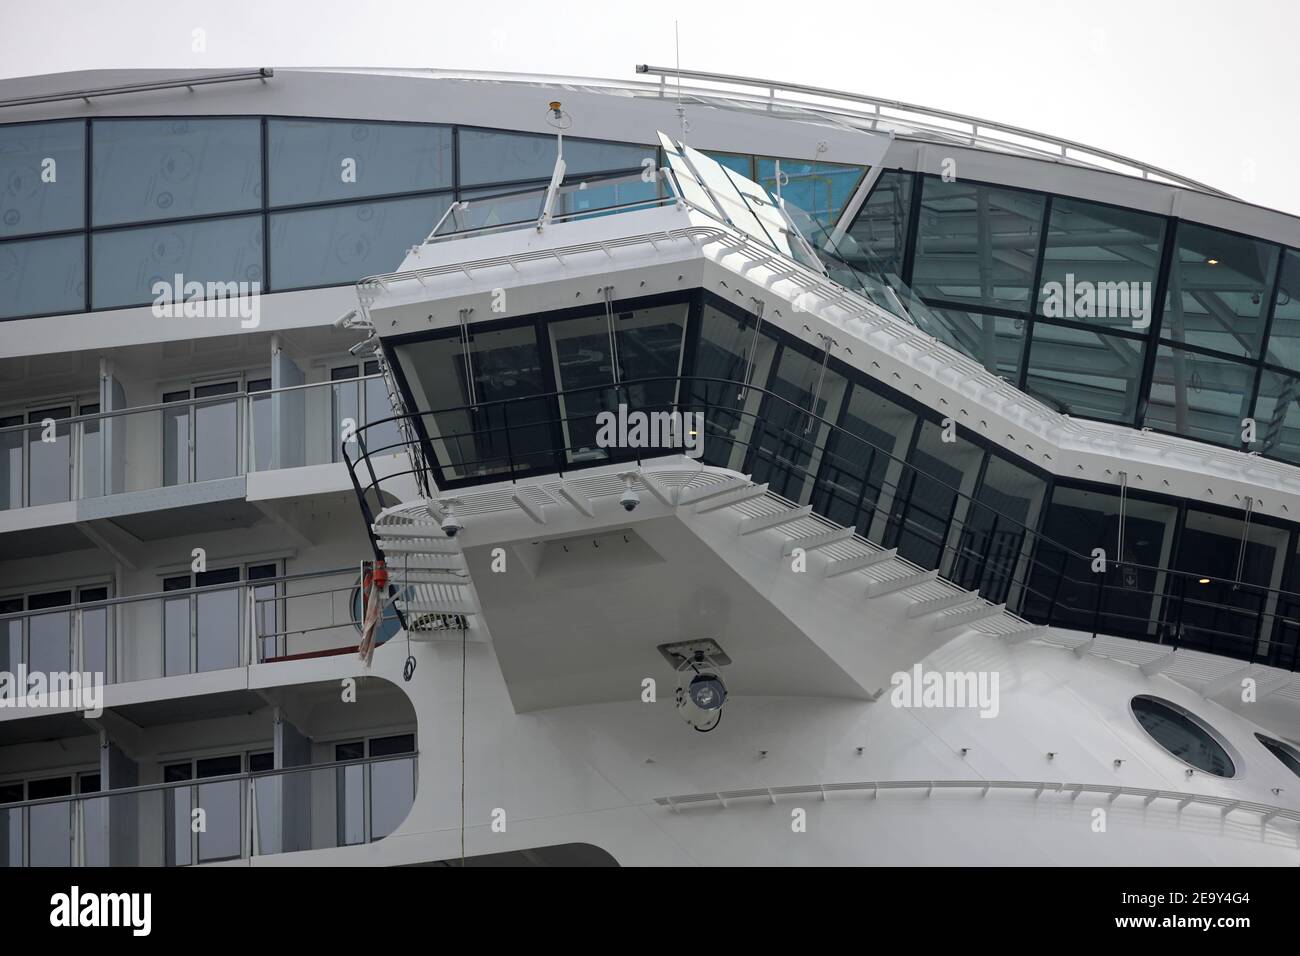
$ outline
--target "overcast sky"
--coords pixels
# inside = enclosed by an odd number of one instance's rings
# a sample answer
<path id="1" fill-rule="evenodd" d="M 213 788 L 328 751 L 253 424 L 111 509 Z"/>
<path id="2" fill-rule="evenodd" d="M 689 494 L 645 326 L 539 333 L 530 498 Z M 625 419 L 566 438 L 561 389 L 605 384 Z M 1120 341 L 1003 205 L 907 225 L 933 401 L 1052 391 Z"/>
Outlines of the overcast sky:
<path id="1" fill-rule="evenodd" d="M 923 0 L 790 2 L 699 0 L 689 3 L 555 0 L 387 0 L 0 0 L 0 76 L 14 76 L 96 68 L 278 66 L 428 67 L 589 75 L 632 79 L 635 63 L 674 63 L 674 18 L 679 22 L 682 68 L 773 78 L 881 96 L 966 113 L 1070 138 L 1173 170 L 1259 204 L 1300 214 L 1300 180 L 1293 167 L 1300 148 L 1300 4 L 1290 0 L 1165 0 Z M 191 51 L 193 29 L 206 30 L 207 52 Z"/>

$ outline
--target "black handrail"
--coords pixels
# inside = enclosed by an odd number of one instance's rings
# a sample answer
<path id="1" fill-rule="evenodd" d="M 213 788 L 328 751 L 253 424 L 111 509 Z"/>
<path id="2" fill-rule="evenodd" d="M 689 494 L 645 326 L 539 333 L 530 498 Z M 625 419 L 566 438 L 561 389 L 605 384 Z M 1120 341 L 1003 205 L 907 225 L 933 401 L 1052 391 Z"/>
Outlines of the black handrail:
<path id="1" fill-rule="evenodd" d="M 596 413 L 566 414 L 572 399 L 587 393 L 605 394 L 600 410 L 614 410 L 620 402 L 643 413 L 704 410 L 707 444 L 744 449 L 746 467 L 759 464 L 788 479 L 797 478 L 810 502 L 823 497 L 829 505 L 837 497 L 822 463 L 836 462 L 840 472 L 851 466 L 843 442 L 867 451 L 869 464 L 877 460 L 900 469 L 896 482 L 855 474 L 863 486 L 853 505 L 856 522 L 868 532 L 878 513 L 884 516 L 878 544 L 907 542 L 936 555 L 929 564 L 962 583 L 993 582 L 995 599 L 1006 595 L 1029 619 L 1079 619 L 1060 625 L 1087 631 L 1081 619 L 1087 614 L 1093 634 L 1114 632 L 1182 647 L 1188 629 L 1210 639 L 1210 650 L 1239 658 L 1244 654 L 1215 647 L 1221 640 L 1248 645 L 1246 659 L 1255 659 L 1274 645 L 1296 643 L 1271 640 L 1267 627 L 1282 636 L 1284 607 L 1300 607 L 1300 593 L 1216 579 L 1177 569 L 1107 559 L 1104 572 L 1077 579 L 1068 572 L 1071 561 L 1091 564 L 1094 556 L 1082 554 L 858 435 L 765 388 L 728 379 L 699 376 L 662 376 L 589 386 L 388 417 L 358 428 L 360 455 L 354 458 L 344 445 L 343 452 L 368 526 L 374 520 L 365 496 L 387 479 L 424 471 L 415 467 L 377 479 L 369 456 L 411 446 L 407 441 L 367 450 L 361 431 L 402 421 L 422 435 L 419 445 L 436 471 L 454 468 L 461 474 L 441 486 L 487 483 L 677 453 L 682 449 L 649 449 L 647 455 L 610 447 L 589 461 L 572 461 L 572 452 L 593 450 L 589 445 L 570 446 L 555 437 L 575 422 L 590 430 Z M 1253 609 L 1201 600 L 1189 595 L 1188 578 L 1227 584 L 1256 605 Z M 707 389 L 699 394 L 691 385 L 714 386 L 737 393 L 744 386 L 763 397 L 759 412 L 752 412 L 727 399 L 710 405 Z M 480 449 L 499 433 L 506 449 L 477 459 L 453 454 L 454 461 L 438 461 L 433 445 L 462 452 L 465 439 Z M 1058 597 L 1069 584 L 1086 594 L 1089 587 L 1098 589 L 1094 608 L 1061 610 Z M 440 433 L 430 441 L 424 424 L 458 414 L 470 416 L 469 430 Z M 1209 610 L 1217 617 L 1237 615 L 1240 627 L 1224 631 L 1184 623 L 1190 608 L 1196 621 Z M 632 388 L 672 384 L 673 401 L 631 403 Z M 933 493 L 951 499 L 947 514 L 932 512 L 913 492 L 921 479 Z M 550 415 L 530 415 L 527 424 L 510 424 L 507 408 L 528 403 L 550 407 Z M 541 446 L 521 457 L 510 435 L 524 431 L 546 438 Z M 992 570 L 987 564 L 998 533 L 1017 541 Z M 1127 614 L 1121 606 L 1134 597 L 1159 613 Z M 783 442 L 805 461 L 800 463 L 766 446 Z M 355 471 L 362 458 L 372 480 L 363 489 Z M 783 406 L 788 413 L 786 426 L 773 425 Z M 811 420 L 820 426 L 811 438 L 802 427 Z M 726 416 L 724 422 L 708 421 L 710 411 Z M 490 423 L 499 407 L 503 424 Z M 1295 670 L 1298 658 L 1292 647 L 1290 668 Z M 975 522 L 981 515 L 989 517 L 987 528 Z M 989 536 L 982 550 L 977 545 L 980 534 Z M 1136 584 L 1140 577 L 1149 579 L 1149 589 Z M 1296 636 L 1300 639 L 1300 622 L 1292 622 Z M 372 547 L 383 557 L 372 533 Z"/>

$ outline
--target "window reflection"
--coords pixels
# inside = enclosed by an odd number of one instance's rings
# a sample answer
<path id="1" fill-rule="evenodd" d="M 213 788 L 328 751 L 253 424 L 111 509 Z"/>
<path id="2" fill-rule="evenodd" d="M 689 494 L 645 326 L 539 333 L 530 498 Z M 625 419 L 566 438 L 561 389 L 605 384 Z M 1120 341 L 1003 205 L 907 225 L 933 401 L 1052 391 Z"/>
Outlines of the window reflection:
<path id="1" fill-rule="evenodd" d="M 460 156 L 460 184 L 471 186 L 535 179 L 548 180 L 552 174 L 557 154 L 557 141 L 554 136 L 479 129 L 461 128 L 458 132 Z M 647 157 L 654 164 L 658 153 L 654 147 L 567 138 L 563 141 L 567 175 L 578 176 L 599 172 L 638 171 Z"/>
<path id="2" fill-rule="evenodd" d="M 884 274 L 902 276 L 911 208 L 914 174 L 900 170 L 888 170 L 882 172 L 840 247 L 842 254 L 856 264 L 861 260 L 871 262 Z M 868 267 L 866 271 L 874 273 L 875 269 Z"/>
<path id="3" fill-rule="evenodd" d="M 25 123 L 0 126 L 0 238 L 80 228 L 85 224 L 85 125 L 81 120 L 48 123 Z"/>
<path id="4" fill-rule="evenodd" d="M 1150 427 L 1221 445 L 1240 447 L 1242 443 L 1243 419 L 1251 414 L 1251 398 L 1254 390 L 1255 368 L 1249 365 L 1161 344 L 1158 348 L 1144 423 Z"/>
<path id="5" fill-rule="evenodd" d="M 1143 340 L 1054 325 L 1038 320 L 1033 325 L 1026 382 L 1026 390 L 1056 402 L 1061 410 L 1080 417 L 1130 423 L 1136 414 L 1138 385 L 1141 374 L 1145 345 Z"/>
<path id="6" fill-rule="evenodd" d="M 0 243 L 0 318 L 78 312 L 85 308 L 85 240 L 83 236 L 73 235 L 50 238 Z"/>

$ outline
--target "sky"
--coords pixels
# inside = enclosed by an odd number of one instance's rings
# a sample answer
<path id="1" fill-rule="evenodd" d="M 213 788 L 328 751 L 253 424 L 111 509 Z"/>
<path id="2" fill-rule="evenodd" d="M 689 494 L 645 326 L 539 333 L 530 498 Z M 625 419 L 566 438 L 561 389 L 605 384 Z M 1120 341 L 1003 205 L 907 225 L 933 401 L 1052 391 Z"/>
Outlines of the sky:
<path id="1" fill-rule="evenodd" d="M 633 80 L 636 63 L 675 64 L 675 24 L 682 68 L 784 80 L 918 103 L 1041 131 L 1120 153 L 1209 184 L 1250 202 L 1300 215 L 1300 175 L 1291 167 L 1300 150 L 1300 4 L 1293 0 L 1075 0 L 873 0 L 650 2 L 619 0 L 475 0 L 461 3 L 403 0 L 0 0 L 0 77 L 107 68 L 356 67 L 415 67 L 581 75 Z M 194 29 L 204 30 L 206 50 L 191 49 Z"/>

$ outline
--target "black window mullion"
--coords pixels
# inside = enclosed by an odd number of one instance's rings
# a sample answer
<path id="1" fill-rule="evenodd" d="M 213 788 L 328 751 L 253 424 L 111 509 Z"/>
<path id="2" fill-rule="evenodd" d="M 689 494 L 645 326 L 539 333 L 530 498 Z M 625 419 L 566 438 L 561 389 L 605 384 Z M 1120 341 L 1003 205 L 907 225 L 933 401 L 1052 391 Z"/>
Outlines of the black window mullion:
<path id="1" fill-rule="evenodd" d="M 1135 407 L 1134 427 L 1141 427 L 1149 404 L 1149 394 L 1153 379 L 1160 337 L 1160 329 L 1163 324 L 1169 279 L 1173 258 L 1176 253 L 1176 240 L 1178 219 L 1171 217 L 1166 220 L 1166 226 L 1162 242 L 1161 260 L 1151 305 L 1152 313 L 1150 326 L 1146 331 L 1148 339 Z"/>
<path id="2" fill-rule="evenodd" d="M 918 169 L 914 174 L 910 204 L 909 219 L 902 264 L 902 280 L 909 289 L 912 285 L 917 240 L 918 242 L 922 194 L 926 175 Z"/>
<path id="3" fill-rule="evenodd" d="M 1047 192 L 1040 222 L 1040 235 L 1034 270 L 1029 292 L 1029 309 L 1025 320 L 1024 339 L 1022 346 L 1017 379 L 1017 387 L 1023 391 L 1027 383 L 1032 335 L 1035 321 L 1037 317 L 1046 249 L 1048 242 L 1054 196 Z"/>

